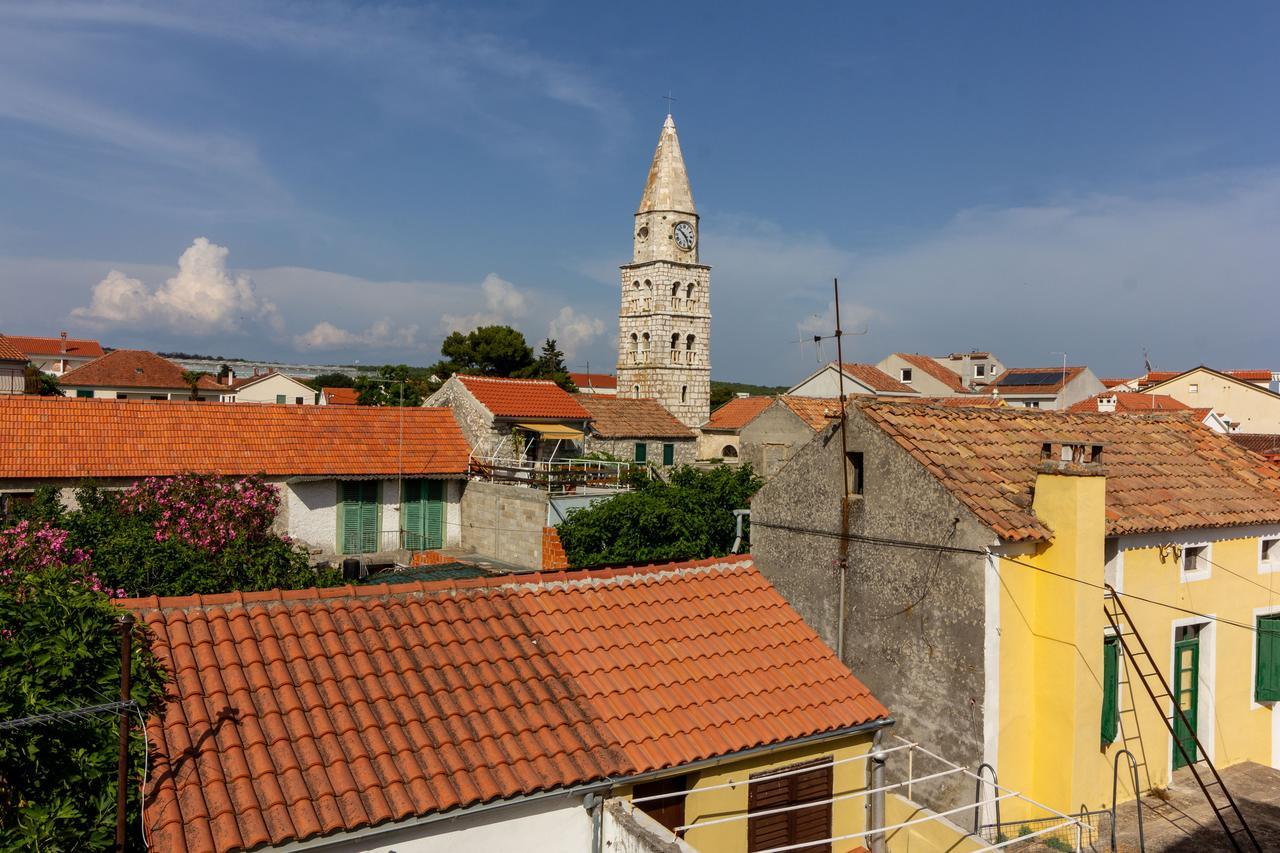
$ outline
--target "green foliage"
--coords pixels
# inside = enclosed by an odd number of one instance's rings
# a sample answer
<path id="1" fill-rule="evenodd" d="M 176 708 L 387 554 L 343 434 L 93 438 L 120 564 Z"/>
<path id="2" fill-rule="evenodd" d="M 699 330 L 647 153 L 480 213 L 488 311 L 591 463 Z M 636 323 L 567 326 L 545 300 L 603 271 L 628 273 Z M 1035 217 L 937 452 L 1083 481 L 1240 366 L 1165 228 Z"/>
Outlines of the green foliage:
<path id="1" fill-rule="evenodd" d="M 635 491 L 624 493 L 588 508 L 573 511 L 557 529 L 571 567 L 611 564 L 680 560 L 726 555 L 732 546 L 736 522 L 731 510 L 745 508 L 762 483 L 748 464 L 705 471 L 686 466 L 672 470 L 668 481 L 649 480 Z"/>
<path id="2" fill-rule="evenodd" d="M 430 392 L 425 380 L 417 375 L 418 371 L 406 365 L 385 365 L 378 369 L 378 381 L 362 376 L 355 379 L 353 385 L 358 393 L 358 404 L 366 406 L 397 406 L 416 407 L 421 405 Z"/>
<path id="3" fill-rule="evenodd" d="M 183 370 L 181 375 L 184 383 L 190 388 L 190 400 L 197 400 L 199 396 L 199 383 L 201 379 L 209 375 L 206 371 Z"/>
<path id="4" fill-rule="evenodd" d="M 83 568 L 62 564 L 12 573 L 0 585 L 0 719 L 11 720 L 59 710 L 101 704 L 119 696 L 119 611 L 107 596 L 84 582 Z M 0 850 L 109 850 L 114 838 L 118 728 L 116 715 L 102 715 L 87 719 L 64 720 L 0 732 Z M 132 698 L 140 703 L 143 716 L 155 711 L 161 703 L 164 673 L 141 640 L 132 646 Z M 132 728 L 128 818 L 134 848 L 140 846 L 139 794 L 145 745 L 135 720 Z"/>
<path id="5" fill-rule="evenodd" d="M 355 380 L 350 376 L 344 373 L 325 373 L 316 376 L 305 383 L 317 391 L 325 387 L 336 388 L 350 388 L 354 387 Z"/>
<path id="6" fill-rule="evenodd" d="M 57 377 L 42 371 L 33 365 L 29 364 L 24 368 L 24 393 L 39 396 L 65 396 L 60 387 Z"/>
<path id="7" fill-rule="evenodd" d="M 516 374 L 521 378 L 529 378 L 544 379 L 555 381 L 560 387 L 569 392 L 577 392 L 577 387 L 569 375 L 568 369 L 564 361 L 564 353 L 558 349 L 557 340 L 548 338 L 544 342 L 538 358 L 530 367 Z"/>
<path id="8" fill-rule="evenodd" d="M 1044 839 L 1044 845 L 1050 849 L 1072 853 L 1076 849 L 1073 845 L 1055 837 L 1049 837 Z"/>
<path id="9" fill-rule="evenodd" d="M 788 386 L 766 386 L 743 383 L 727 382 L 712 380 L 710 384 L 710 409 L 713 411 L 721 406 L 740 393 L 744 393 L 754 396 L 770 396 L 784 393 Z"/>
<path id="10" fill-rule="evenodd" d="M 534 354 L 523 335 L 514 328 L 499 325 L 480 327 L 466 334 L 455 332 L 449 335 L 442 344 L 441 351 L 444 361 L 441 366 L 447 373 L 463 373 L 505 377 L 515 376 L 531 368 L 535 364 Z"/>

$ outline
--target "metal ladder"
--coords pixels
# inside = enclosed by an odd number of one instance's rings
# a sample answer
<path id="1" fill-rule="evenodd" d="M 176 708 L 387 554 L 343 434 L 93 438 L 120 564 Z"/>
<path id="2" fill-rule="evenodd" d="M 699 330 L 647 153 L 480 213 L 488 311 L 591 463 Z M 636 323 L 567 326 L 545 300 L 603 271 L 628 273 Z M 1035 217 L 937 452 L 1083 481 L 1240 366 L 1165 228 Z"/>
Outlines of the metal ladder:
<path id="1" fill-rule="evenodd" d="M 1110 585 L 1105 585 L 1104 613 L 1121 644 L 1125 657 L 1150 697 L 1182 757 L 1204 795 L 1233 849 L 1242 853 L 1252 850 L 1262 853 L 1262 849 L 1231 794 L 1198 739 L 1194 727 L 1172 695 L 1171 688 L 1135 627 L 1120 597 Z M 1193 759 L 1175 731 L 1175 720 L 1180 720 L 1194 742 L 1196 754 Z M 1161 701 L 1169 701 L 1173 708 L 1173 716 L 1165 716 Z M 1208 782 L 1202 774 L 1207 767 Z"/>

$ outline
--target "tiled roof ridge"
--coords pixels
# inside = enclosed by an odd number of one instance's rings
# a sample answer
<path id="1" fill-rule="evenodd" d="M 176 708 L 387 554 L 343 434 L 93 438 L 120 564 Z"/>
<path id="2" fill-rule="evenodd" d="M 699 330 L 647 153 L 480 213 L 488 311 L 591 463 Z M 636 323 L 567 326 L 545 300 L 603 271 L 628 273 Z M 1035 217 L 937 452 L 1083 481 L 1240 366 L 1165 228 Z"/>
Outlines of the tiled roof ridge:
<path id="1" fill-rule="evenodd" d="M 457 375 L 461 381 L 478 380 L 484 382 L 509 383 L 537 384 L 542 385 L 555 385 L 559 387 L 554 380 L 531 378 L 501 377 L 473 374 L 458 373 Z"/>
<path id="2" fill-rule="evenodd" d="M 1126 411 L 1111 413 L 1101 413 L 1094 411 L 1081 411 L 1027 408 L 1018 406 L 996 409 L 983 409 L 975 411 L 966 411 L 961 407 L 947 406 L 939 402 L 940 398 L 905 399 L 884 397 L 862 397 L 851 400 L 851 404 L 864 408 L 882 409 L 891 407 L 944 409 L 960 417 L 981 418 L 985 419 L 994 416 L 1012 419 L 1024 417 L 1053 418 L 1067 417 L 1074 418 L 1082 417 L 1091 419 L 1099 415 L 1109 418 L 1128 418 L 1148 421 L 1160 419 L 1165 420 L 1188 420 L 1194 409 L 1174 410 L 1157 410 L 1149 413 Z M 1100 396 L 1109 396 L 1105 391 Z"/>
<path id="3" fill-rule="evenodd" d="M 277 603 L 281 604 L 308 603 L 335 598 L 369 599 L 412 594 L 463 593 L 474 590 L 505 591 L 567 589 L 613 583 L 651 581 L 721 570 L 737 570 L 745 567 L 753 560 L 749 553 L 736 558 L 716 557 L 687 561 L 595 569 L 572 569 L 553 572 L 519 573 L 473 578 L 453 578 L 434 581 L 411 581 L 398 584 L 349 584 L 333 587 L 310 587 L 294 590 L 239 591 L 194 595 L 121 599 L 117 603 L 131 610 L 178 610 Z M 526 577 L 537 580 L 508 580 Z"/>
<path id="4" fill-rule="evenodd" d="M 974 393 L 965 387 L 958 374 L 940 364 L 929 356 L 917 353 L 904 353 L 898 352 L 897 356 L 913 366 L 923 371 L 938 381 L 946 385 L 959 394 L 967 394 Z"/>

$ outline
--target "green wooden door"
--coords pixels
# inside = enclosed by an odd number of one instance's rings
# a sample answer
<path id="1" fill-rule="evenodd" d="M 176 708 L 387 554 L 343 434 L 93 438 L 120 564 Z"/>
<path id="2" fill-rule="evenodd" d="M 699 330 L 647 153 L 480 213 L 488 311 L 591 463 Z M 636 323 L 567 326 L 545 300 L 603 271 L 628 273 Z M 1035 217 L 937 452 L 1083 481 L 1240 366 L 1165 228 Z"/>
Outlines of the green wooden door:
<path id="1" fill-rule="evenodd" d="M 339 543 L 341 554 L 375 553 L 378 549 L 378 505 L 379 483 L 375 481 L 342 481 L 340 486 L 339 525 L 340 539 Z"/>
<path id="2" fill-rule="evenodd" d="M 444 483 L 439 481 L 409 480 L 404 482 L 405 494 L 403 505 L 405 538 L 404 547 L 411 550 L 418 550 L 443 547 L 444 538 Z"/>
<path id="3" fill-rule="evenodd" d="M 1174 647 L 1173 698 L 1176 707 L 1182 710 L 1182 715 L 1174 714 L 1175 737 L 1182 746 L 1181 750 L 1175 743 L 1173 750 L 1173 766 L 1175 770 L 1198 758 L 1195 740 L 1195 729 L 1198 711 L 1198 683 L 1199 625 L 1179 628 Z M 1183 722 L 1184 715 L 1188 723 Z"/>

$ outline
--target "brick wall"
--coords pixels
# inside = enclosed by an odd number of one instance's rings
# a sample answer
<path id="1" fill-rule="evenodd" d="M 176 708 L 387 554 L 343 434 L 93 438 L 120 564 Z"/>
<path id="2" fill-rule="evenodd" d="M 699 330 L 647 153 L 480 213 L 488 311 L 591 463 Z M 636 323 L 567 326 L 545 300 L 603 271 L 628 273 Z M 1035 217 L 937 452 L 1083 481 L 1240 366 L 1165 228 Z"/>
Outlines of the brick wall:
<path id="1" fill-rule="evenodd" d="M 541 569 L 546 570 L 556 570 L 568 568 L 569 566 L 565 552 L 557 531 L 554 527 L 544 527 L 542 537 L 542 561 Z"/>

